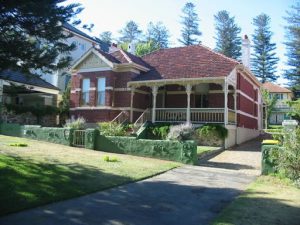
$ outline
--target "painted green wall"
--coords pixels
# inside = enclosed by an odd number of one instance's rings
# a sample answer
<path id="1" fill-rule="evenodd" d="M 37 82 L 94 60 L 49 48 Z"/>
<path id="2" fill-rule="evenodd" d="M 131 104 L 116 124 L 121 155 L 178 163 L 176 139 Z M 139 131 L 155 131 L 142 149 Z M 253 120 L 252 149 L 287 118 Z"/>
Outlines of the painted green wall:
<path id="1" fill-rule="evenodd" d="M 276 167 L 278 164 L 276 157 L 271 157 L 271 153 L 273 155 L 279 155 L 275 152 L 277 151 L 281 151 L 283 148 L 277 145 L 262 145 L 261 149 L 262 151 L 262 160 L 261 167 L 262 175 L 266 175 L 277 172 L 276 171 Z"/>
<path id="2" fill-rule="evenodd" d="M 70 146 L 72 142 L 72 129 L 62 128 L 42 127 L 32 127 L 24 126 L 24 133 L 23 137 L 39 140 L 55 143 L 59 144 L 68 145 Z"/>
<path id="3" fill-rule="evenodd" d="M 0 126 L 0 133 L 4 135 L 20 137 L 22 137 L 24 128 L 25 127 L 19 124 L 9 123 L 1 123 Z"/>
<path id="4" fill-rule="evenodd" d="M 98 135 L 96 139 L 95 148 L 96 150 L 100 150 L 108 152 L 128 154 L 132 155 L 149 157 L 168 160 L 176 161 L 188 164 L 192 164 L 196 163 L 197 159 L 197 147 L 194 141 L 190 141 L 182 142 L 174 141 L 154 140 L 138 139 L 134 137 L 114 137 Z"/>

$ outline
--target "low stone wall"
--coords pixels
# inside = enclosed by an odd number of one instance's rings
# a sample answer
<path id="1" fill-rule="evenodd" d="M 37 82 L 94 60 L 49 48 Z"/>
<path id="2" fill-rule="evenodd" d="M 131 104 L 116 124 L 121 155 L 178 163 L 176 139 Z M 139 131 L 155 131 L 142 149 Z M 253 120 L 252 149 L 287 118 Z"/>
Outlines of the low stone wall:
<path id="1" fill-rule="evenodd" d="M 16 123 L 0 123 L 0 133 L 4 135 L 20 137 L 24 136 L 23 135 L 24 126 L 21 125 Z"/>
<path id="2" fill-rule="evenodd" d="M 106 136 L 98 135 L 96 139 L 95 149 L 98 150 L 116 153 L 120 153 L 133 155 L 149 157 L 161 159 L 176 161 L 188 164 L 192 164 L 196 163 L 197 159 L 197 147 L 194 141 L 188 141 L 182 142 L 174 141 L 154 140 L 138 139 L 135 137 L 118 137 Z"/>
<path id="3" fill-rule="evenodd" d="M 0 126 L 0 133 L 4 135 L 20 137 L 24 137 L 32 139 L 45 141 L 71 146 L 72 142 L 72 134 L 73 130 L 66 128 L 44 127 L 39 126 L 41 125 L 21 125 L 13 123 L 1 123 Z"/>
<path id="4" fill-rule="evenodd" d="M 72 129 L 65 128 L 61 128 L 45 127 L 36 126 L 24 125 L 23 137 L 39 140 L 55 143 L 60 144 L 71 146 L 72 142 Z"/>
<path id="5" fill-rule="evenodd" d="M 97 129 L 85 129 L 84 143 L 84 147 L 88 149 L 99 150 L 109 152 L 127 154 L 139 156 L 149 157 L 180 162 L 188 164 L 195 164 L 197 161 L 197 147 L 195 141 L 187 141 L 181 142 L 177 141 L 155 140 L 139 139 L 135 137 L 110 137 L 102 136 Z M 61 144 L 71 146 L 73 143 L 73 134 L 74 130 L 66 128 L 43 127 L 34 125 L 24 125 L 24 126 L 17 124 L 2 123 L 0 126 L 0 133 L 6 135 L 21 137 Z"/>
<path id="6" fill-rule="evenodd" d="M 8 112 L 4 106 L 2 113 L 1 114 L 1 120 L 6 123 L 22 124 L 31 125 L 41 124 L 43 126 L 56 126 L 56 115 L 47 115 L 42 117 L 38 124 L 37 117 L 35 116 L 29 112 L 20 114 L 16 114 L 13 112 L 9 111 Z"/>

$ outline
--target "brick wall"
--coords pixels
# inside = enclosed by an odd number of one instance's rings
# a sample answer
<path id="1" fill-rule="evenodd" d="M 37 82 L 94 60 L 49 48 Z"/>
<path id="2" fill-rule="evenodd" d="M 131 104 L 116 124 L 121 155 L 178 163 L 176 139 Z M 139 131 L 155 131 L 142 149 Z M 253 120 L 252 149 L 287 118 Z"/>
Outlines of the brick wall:
<path id="1" fill-rule="evenodd" d="M 244 76 L 247 76 L 239 73 L 237 75 L 237 89 L 246 94 L 249 98 L 246 97 L 241 94 L 237 94 L 237 109 L 241 111 L 256 117 L 258 116 L 258 107 L 256 103 L 254 102 L 258 100 L 258 90 L 255 88 L 259 88 L 255 85 L 254 85 L 247 80 Z M 257 129 L 258 127 L 258 120 L 255 118 L 249 116 L 238 114 L 238 125 L 239 127 L 243 127 L 251 129 Z"/>
<path id="2" fill-rule="evenodd" d="M 258 123 L 257 119 L 253 118 L 240 114 L 237 115 L 238 127 L 244 127 L 250 129 L 257 129 L 258 127 Z"/>

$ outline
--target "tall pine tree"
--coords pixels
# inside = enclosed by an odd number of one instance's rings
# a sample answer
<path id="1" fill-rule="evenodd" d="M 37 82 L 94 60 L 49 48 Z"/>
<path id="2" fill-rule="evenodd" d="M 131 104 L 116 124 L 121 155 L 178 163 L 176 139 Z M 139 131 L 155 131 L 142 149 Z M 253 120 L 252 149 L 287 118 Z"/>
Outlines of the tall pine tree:
<path id="1" fill-rule="evenodd" d="M 163 48 L 168 48 L 169 42 L 169 37 L 170 37 L 168 29 L 166 28 L 162 22 L 159 22 L 155 24 L 151 22 L 148 25 L 146 37 L 146 41 L 148 42 L 152 41 L 154 46 L 156 46 L 158 49 Z"/>
<path id="2" fill-rule="evenodd" d="M 287 78 L 288 79 L 291 86 L 298 90 L 300 90 L 300 1 L 299 1 L 294 5 L 292 6 L 290 11 L 288 12 L 288 16 L 285 18 L 289 25 L 287 26 L 286 27 L 286 37 L 287 41 L 285 42 L 287 54 L 286 55 L 288 59 L 287 62 L 288 68 L 285 73 L 285 78 Z"/>
<path id="3" fill-rule="evenodd" d="M 139 40 L 142 33 L 142 32 L 139 28 L 137 24 L 133 21 L 128 21 L 130 22 L 127 22 L 124 28 L 120 31 L 121 37 L 119 38 L 121 42 L 125 43 L 129 43 L 133 41 L 137 41 Z"/>
<path id="4" fill-rule="evenodd" d="M 279 60 L 276 56 L 275 50 L 276 48 L 276 44 L 271 42 L 271 39 L 273 34 L 270 30 L 270 17 L 263 13 L 253 19 L 253 23 L 255 27 L 254 34 L 252 35 L 253 43 L 253 48 L 254 52 L 252 55 L 252 61 L 251 65 L 252 71 L 261 81 L 263 83 L 267 81 L 275 81 L 279 77 L 275 74 L 276 72 L 276 66 Z"/>
<path id="5" fill-rule="evenodd" d="M 102 41 L 110 45 L 112 44 L 112 32 L 108 31 L 103 31 L 105 32 L 100 33 L 99 37 L 101 41 Z"/>
<path id="6" fill-rule="evenodd" d="M 60 4 L 67 1 L 64 0 L 42 0 L 42 4 L 40 0 L 29 0 L 25 1 L 1 1 L 0 8 L 0 72 L 7 69 L 18 70 L 29 75 L 33 69 L 38 69 L 50 73 L 54 70 L 64 68 L 68 66 L 71 60 L 70 56 L 67 54 L 75 48 L 75 45 L 69 45 L 64 41 L 71 36 L 64 32 L 63 24 L 70 21 L 77 14 L 81 12 L 82 8 L 77 4 Z M 78 25 L 80 21 L 73 22 Z"/>
<path id="7" fill-rule="evenodd" d="M 182 10 L 183 14 L 181 23 L 183 26 L 181 30 L 181 39 L 178 39 L 179 41 L 180 42 L 186 46 L 191 45 L 195 45 L 199 43 L 200 42 L 198 38 L 198 37 L 202 35 L 202 34 L 199 29 L 199 20 L 198 15 L 195 11 L 195 5 L 191 2 L 187 2 L 183 8 Z"/>
<path id="8" fill-rule="evenodd" d="M 223 11 L 220 11 L 214 16 L 215 20 L 216 38 L 215 36 L 216 42 L 216 51 L 225 55 L 231 58 L 238 59 L 240 58 L 241 54 L 241 39 L 240 35 L 241 29 L 235 22 L 235 18 L 234 17 L 230 17 L 229 12 L 225 10 L 221 10 Z"/>

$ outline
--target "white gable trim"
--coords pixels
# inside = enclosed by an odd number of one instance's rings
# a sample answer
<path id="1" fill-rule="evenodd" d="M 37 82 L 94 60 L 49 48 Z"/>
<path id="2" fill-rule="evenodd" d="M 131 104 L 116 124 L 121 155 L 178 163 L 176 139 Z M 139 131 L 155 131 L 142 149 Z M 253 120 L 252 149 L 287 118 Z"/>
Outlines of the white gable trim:
<path id="1" fill-rule="evenodd" d="M 109 67 L 100 67 L 98 68 L 92 68 L 80 69 L 77 71 L 78 73 L 83 72 L 92 72 L 105 71 L 109 71 L 112 69 Z"/>
<path id="2" fill-rule="evenodd" d="M 115 67 L 114 66 L 114 62 L 113 64 L 112 62 L 108 60 L 102 55 L 92 47 L 93 48 L 91 48 L 81 57 L 77 60 L 71 68 L 71 70 L 76 70 L 76 67 L 81 63 L 91 54 L 95 54 L 97 56 L 103 61 L 111 68 Z"/>

